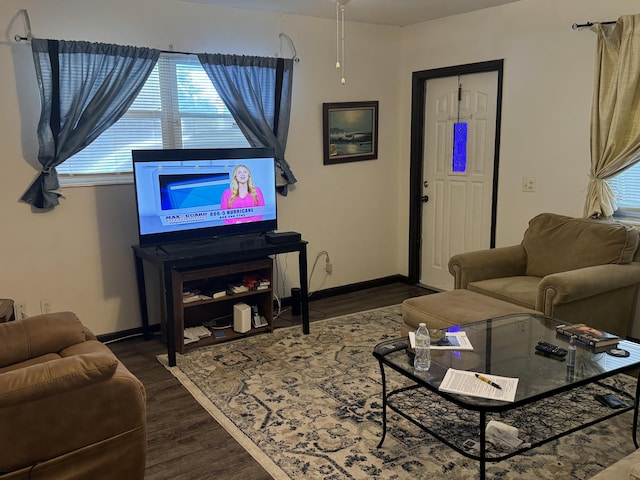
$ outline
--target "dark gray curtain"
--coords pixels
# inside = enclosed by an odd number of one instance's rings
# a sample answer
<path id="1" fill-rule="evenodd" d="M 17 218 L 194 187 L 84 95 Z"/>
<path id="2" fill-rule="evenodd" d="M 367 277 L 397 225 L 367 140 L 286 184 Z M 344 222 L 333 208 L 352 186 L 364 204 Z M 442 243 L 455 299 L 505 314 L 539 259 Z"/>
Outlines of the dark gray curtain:
<path id="1" fill-rule="evenodd" d="M 255 147 L 274 147 L 276 162 L 281 177 L 277 179 L 277 191 L 283 195 L 288 194 L 288 186 L 298 182 L 284 157 L 288 132 L 290 116 L 293 66 L 293 59 L 215 54 L 199 54 L 198 57 L 214 86 L 250 144 Z"/>
<path id="2" fill-rule="evenodd" d="M 38 159 L 42 166 L 40 174 L 23 195 L 22 200 L 38 208 L 52 208 L 59 204 L 59 183 L 55 167 L 87 146 L 122 116 L 133 102 L 153 69 L 160 54 L 160 50 L 105 44 L 71 41 L 35 39 L 31 42 L 41 99 L 41 115 L 38 127 L 39 154 Z"/>

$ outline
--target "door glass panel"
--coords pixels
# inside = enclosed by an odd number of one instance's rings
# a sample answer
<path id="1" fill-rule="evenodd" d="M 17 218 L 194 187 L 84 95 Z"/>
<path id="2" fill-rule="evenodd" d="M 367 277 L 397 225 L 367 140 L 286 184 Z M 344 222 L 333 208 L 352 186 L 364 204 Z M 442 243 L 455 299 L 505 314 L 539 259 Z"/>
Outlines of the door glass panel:
<path id="1" fill-rule="evenodd" d="M 467 165 L 467 145 L 468 123 L 464 122 L 460 122 L 458 123 L 454 123 L 453 136 L 453 147 L 452 170 L 454 172 L 465 172 Z"/>

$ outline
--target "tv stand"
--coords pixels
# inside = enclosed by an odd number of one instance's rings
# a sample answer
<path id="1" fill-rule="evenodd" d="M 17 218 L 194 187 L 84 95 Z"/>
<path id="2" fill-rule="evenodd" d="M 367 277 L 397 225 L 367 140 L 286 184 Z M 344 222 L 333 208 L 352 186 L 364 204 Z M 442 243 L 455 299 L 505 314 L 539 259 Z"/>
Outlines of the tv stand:
<path id="1" fill-rule="evenodd" d="M 157 245 L 156 248 L 156 252 L 160 251 L 165 254 L 168 255 L 169 255 L 169 252 L 161 245 Z"/>
<path id="2" fill-rule="evenodd" d="M 176 291 L 178 286 L 182 285 L 182 279 L 214 277 L 223 271 L 241 272 L 245 268 L 257 268 L 251 262 L 263 260 L 272 255 L 294 252 L 298 252 L 301 299 L 302 328 L 304 334 L 310 334 L 309 320 L 306 241 L 300 240 L 293 242 L 277 244 L 269 244 L 262 235 L 224 237 L 200 246 L 189 243 L 167 245 L 166 248 L 153 246 L 143 247 L 136 245 L 132 246 L 135 264 L 144 339 L 151 339 L 144 268 L 145 260 L 157 268 L 160 278 L 161 306 L 161 322 L 166 340 L 169 365 L 176 366 L 177 337 L 178 330 L 182 331 L 184 327 L 184 316 L 179 314 L 182 310 L 182 291 Z M 273 302 L 271 291 L 269 289 L 269 301 Z M 218 268 L 231 265 L 230 269 Z M 267 318 L 270 324 L 272 318 Z M 237 301 L 243 300 L 238 296 Z"/>

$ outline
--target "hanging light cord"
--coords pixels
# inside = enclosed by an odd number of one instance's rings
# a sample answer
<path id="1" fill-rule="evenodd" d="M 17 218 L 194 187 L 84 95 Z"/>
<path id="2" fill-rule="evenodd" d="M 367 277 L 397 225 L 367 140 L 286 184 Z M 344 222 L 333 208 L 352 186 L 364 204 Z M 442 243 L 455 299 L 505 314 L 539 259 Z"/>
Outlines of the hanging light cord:
<path id="1" fill-rule="evenodd" d="M 345 71 L 345 58 L 344 47 L 345 41 L 344 30 L 345 32 L 344 23 L 345 9 L 344 4 L 340 3 L 341 13 L 341 47 L 342 71 L 341 84 L 346 84 Z"/>
<path id="2" fill-rule="evenodd" d="M 344 21 L 345 15 L 345 4 L 350 0 L 336 0 L 336 69 L 341 71 L 341 84 L 346 84 L 345 69 L 345 50 L 344 46 L 345 42 L 345 25 Z"/>
<path id="3" fill-rule="evenodd" d="M 340 3 L 336 0 L 336 69 L 341 69 L 340 58 L 340 28 L 339 15 Z"/>

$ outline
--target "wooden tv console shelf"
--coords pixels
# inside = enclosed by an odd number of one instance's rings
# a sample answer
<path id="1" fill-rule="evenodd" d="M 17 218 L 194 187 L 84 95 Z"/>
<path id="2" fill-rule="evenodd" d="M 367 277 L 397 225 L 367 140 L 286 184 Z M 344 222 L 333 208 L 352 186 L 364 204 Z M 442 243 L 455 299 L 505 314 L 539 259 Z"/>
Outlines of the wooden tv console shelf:
<path id="1" fill-rule="evenodd" d="M 182 271 L 172 269 L 172 278 L 174 301 L 174 334 L 176 351 L 182 353 L 191 349 L 253 334 L 273 330 L 273 291 L 271 287 L 273 262 L 271 257 L 247 262 Z M 244 275 L 258 275 L 270 281 L 268 288 L 224 295 L 223 297 L 185 302 L 182 295 L 184 289 L 204 291 L 200 287 L 217 284 L 221 288 L 234 284 L 241 284 Z M 248 332 L 239 333 L 234 330 L 233 319 L 233 306 L 239 303 L 256 305 L 260 314 L 268 322 L 266 327 L 252 327 Z M 212 335 L 202 338 L 196 342 L 185 344 L 183 332 L 185 328 L 201 326 L 208 326 L 213 331 Z M 166 326 L 163 324 L 163 334 L 166 341 Z M 223 335 L 219 339 L 216 334 Z"/>
<path id="2" fill-rule="evenodd" d="M 155 266 L 160 275 L 161 303 L 161 325 L 163 336 L 166 341 L 169 365 L 176 365 L 176 352 L 184 353 L 188 349 L 264 331 L 271 331 L 273 327 L 273 291 L 271 287 L 265 290 L 250 291 L 213 299 L 199 300 L 189 303 L 183 303 L 182 292 L 184 286 L 192 287 L 201 282 L 234 281 L 246 274 L 256 273 L 272 279 L 272 260 L 269 256 L 298 251 L 302 322 L 303 334 L 309 334 L 309 321 L 306 241 L 301 240 L 277 244 L 268 243 L 262 235 L 249 235 L 216 239 L 206 243 L 187 243 L 142 247 L 134 244 L 133 248 L 144 338 L 151 338 L 144 267 L 145 261 Z M 267 320 L 267 326 L 254 328 L 243 334 L 235 333 L 232 328 L 224 328 L 225 338 L 206 337 L 193 344 L 184 345 L 184 328 L 212 321 L 232 314 L 234 305 L 239 302 L 257 306 L 260 314 Z"/>

